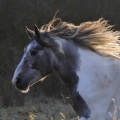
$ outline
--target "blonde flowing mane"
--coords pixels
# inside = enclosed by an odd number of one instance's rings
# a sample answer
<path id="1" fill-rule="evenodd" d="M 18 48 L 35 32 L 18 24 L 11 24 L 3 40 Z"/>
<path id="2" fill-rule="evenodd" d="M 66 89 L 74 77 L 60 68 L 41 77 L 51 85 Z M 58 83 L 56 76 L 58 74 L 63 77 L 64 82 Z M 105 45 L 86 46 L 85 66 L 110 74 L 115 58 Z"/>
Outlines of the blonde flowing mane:
<path id="1" fill-rule="evenodd" d="M 99 20 L 92 22 L 86 22 L 79 24 L 81 25 L 75 26 L 75 25 L 71 23 L 63 22 L 58 18 L 54 18 L 52 21 L 45 25 L 41 27 L 40 31 L 44 32 L 50 35 L 51 36 L 57 36 L 65 39 L 68 40 L 76 45 L 84 48 L 87 49 L 91 50 L 99 54 L 107 56 L 112 56 L 116 57 L 120 59 L 119 52 L 120 54 L 120 46 L 119 42 L 120 37 L 120 33 L 119 31 L 115 31 L 113 30 L 113 26 L 108 24 L 108 21 L 107 21 L 102 18 L 99 19 Z"/>

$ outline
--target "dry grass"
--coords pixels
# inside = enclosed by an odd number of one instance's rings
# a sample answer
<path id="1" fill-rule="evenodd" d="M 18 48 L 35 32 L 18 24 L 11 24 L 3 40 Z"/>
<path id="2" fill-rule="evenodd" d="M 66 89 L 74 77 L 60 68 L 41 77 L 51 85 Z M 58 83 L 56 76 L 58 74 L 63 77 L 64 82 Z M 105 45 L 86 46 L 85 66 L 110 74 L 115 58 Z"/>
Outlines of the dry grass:
<path id="1" fill-rule="evenodd" d="M 71 105 L 63 102 L 63 101 L 55 99 L 50 99 L 43 97 L 40 99 L 32 100 L 26 101 L 25 106 L 23 107 L 12 107 L 0 109 L 0 120 L 78 120 L 78 118 Z"/>
<path id="2" fill-rule="evenodd" d="M 0 109 L 0 120 L 79 120 L 79 118 L 75 112 L 74 111 L 72 107 L 69 103 L 67 98 L 61 99 L 63 100 L 52 98 L 47 98 L 42 96 L 42 97 L 35 99 L 32 100 L 28 98 L 24 101 L 26 101 L 24 106 L 22 107 L 14 107 L 4 108 Z M 116 106 L 115 105 L 114 113 L 109 113 L 110 117 L 111 115 L 112 120 L 120 120 L 120 118 L 118 119 L 116 118 L 118 110 L 120 109 L 120 107 Z"/>

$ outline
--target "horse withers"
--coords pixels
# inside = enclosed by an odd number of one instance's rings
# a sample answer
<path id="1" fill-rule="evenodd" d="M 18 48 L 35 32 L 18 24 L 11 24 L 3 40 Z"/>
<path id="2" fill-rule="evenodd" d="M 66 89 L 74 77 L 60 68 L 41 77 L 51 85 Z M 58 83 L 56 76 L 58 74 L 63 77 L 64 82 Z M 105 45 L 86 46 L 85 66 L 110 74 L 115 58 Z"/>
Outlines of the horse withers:
<path id="1" fill-rule="evenodd" d="M 120 36 L 120 32 L 114 31 L 111 25 L 108 25 L 107 21 L 101 18 L 97 21 L 91 22 L 85 22 L 77 26 L 70 23 L 60 21 L 56 18 L 54 19 L 46 25 L 42 26 L 39 30 L 35 24 L 34 27 L 35 27 L 34 31 L 30 30 L 26 27 L 26 31 L 30 39 L 30 42 L 24 50 L 24 54 L 19 64 L 16 69 L 12 80 L 12 84 L 18 89 L 22 92 L 28 92 L 30 87 L 34 84 L 47 76 L 54 70 L 58 74 L 69 89 L 70 92 L 74 110 L 77 112 L 80 117 L 80 120 L 112 120 L 115 118 L 120 118 L 120 112 L 119 108 L 120 102 L 120 73 L 119 75 L 120 67 L 120 56 L 119 58 L 120 49 L 119 40 Z M 114 111 L 116 106 L 118 107 L 116 115 Z M 56 25 L 56 21 L 60 22 Z"/>

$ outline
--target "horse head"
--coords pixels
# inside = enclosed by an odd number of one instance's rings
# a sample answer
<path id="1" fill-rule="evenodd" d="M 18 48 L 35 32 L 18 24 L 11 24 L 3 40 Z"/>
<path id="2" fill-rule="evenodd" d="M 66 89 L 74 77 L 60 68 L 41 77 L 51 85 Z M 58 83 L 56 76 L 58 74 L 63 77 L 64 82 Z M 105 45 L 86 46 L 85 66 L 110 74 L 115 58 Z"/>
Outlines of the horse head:
<path id="1" fill-rule="evenodd" d="M 49 74 L 50 73 L 54 70 L 54 64 L 55 62 L 53 58 L 54 58 L 54 55 L 52 53 L 51 47 L 54 47 L 55 42 L 51 39 L 53 38 L 48 37 L 46 33 L 41 33 L 37 26 L 35 25 L 34 24 L 35 29 L 34 31 L 30 30 L 26 27 L 26 31 L 30 39 L 30 43 L 25 47 L 23 56 L 15 71 L 12 81 L 12 85 L 13 84 L 15 85 L 17 89 L 21 90 L 22 92 L 26 92 L 28 91 L 30 86 L 38 81 L 42 78 Z"/>

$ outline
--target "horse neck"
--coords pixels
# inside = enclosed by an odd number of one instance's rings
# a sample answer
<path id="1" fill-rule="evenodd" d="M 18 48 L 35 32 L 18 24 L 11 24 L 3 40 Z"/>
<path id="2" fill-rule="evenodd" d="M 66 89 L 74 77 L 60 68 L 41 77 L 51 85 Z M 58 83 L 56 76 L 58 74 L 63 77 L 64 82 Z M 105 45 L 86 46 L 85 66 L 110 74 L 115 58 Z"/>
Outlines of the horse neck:
<path id="1" fill-rule="evenodd" d="M 79 79 L 83 77 L 80 75 L 87 76 L 85 75 L 92 76 L 97 72 L 99 72 L 104 71 L 104 67 L 101 66 L 108 66 L 110 61 L 110 59 L 112 59 L 111 57 L 107 57 L 103 56 L 100 55 L 95 52 L 88 50 L 80 48 L 79 47 L 78 53 L 79 51 L 81 64 L 79 64 L 79 68 L 77 72 L 77 74 L 79 77 Z"/>
<path id="2" fill-rule="evenodd" d="M 80 67 L 78 67 L 82 70 L 81 71 L 84 69 L 88 69 L 88 68 L 92 69 L 93 66 L 98 66 L 102 63 L 105 63 L 107 59 L 106 58 L 108 57 L 104 57 L 92 51 L 85 49 L 79 48 L 78 50 L 80 57 L 79 58 L 81 62 Z"/>
<path id="3" fill-rule="evenodd" d="M 78 55 L 79 57 L 77 50 L 79 49 L 71 43 L 67 41 L 63 40 L 65 39 L 60 39 L 58 41 L 56 40 L 57 45 L 58 43 L 58 47 L 59 45 L 57 53 L 55 53 L 56 55 L 57 60 L 56 64 L 55 69 L 63 81 L 68 87 L 70 91 L 73 91 L 76 86 L 78 82 L 78 77 L 76 71 L 77 71 L 78 63 L 79 62 L 80 64 L 80 61 L 78 61 Z M 56 54 L 58 53 L 59 51 L 59 54 Z"/>
<path id="4" fill-rule="evenodd" d="M 62 58 L 60 62 L 58 62 L 57 71 L 59 75 L 68 87 L 71 90 L 69 91 L 74 91 L 74 88 L 75 90 L 77 86 L 80 79 L 80 72 L 83 72 L 85 74 L 89 72 L 92 73 L 92 71 L 94 71 L 93 67 L 97 67 L 98 66 L 99 68 L 99 64 L 103 63 L 104 57 L 101 56 L 96 53 L 95 52 L 80 48 L 81 47 L 74 48 L 72 45 L 73 49 L 71 50 L 72 49 L 68 49 L 68 52 L 63 50 L 64 52 L 63 56 L 61 55 L 62 57 L 60 58 Z M 68 46 L 71 48 L 69 45 Z"/>
<path id="5" fill-rule="evenodd" d="M 96 82 L 100 84 L 101 85 L 108 85 L 111 80 L 117 78 L 115 77 L 119 75 L 115 74 L 119 72 L 116 71 L 119 71 L 120 61 L 117 59 L 113 57 L 109 56 L 102 56 L 98 54 L 95 52 L 87 50 L 81 49 L 79 49 L 79 51 L 81 63 L 79 66 L 79 68 L 77 72 L 77 73 L 79 80 L 78 89 L 80 88 L 80 84 L 84 82 L 85 83 L 91 83 L 89 84 Z M 107 80 L 106 78 L 107 75 Z"/>

